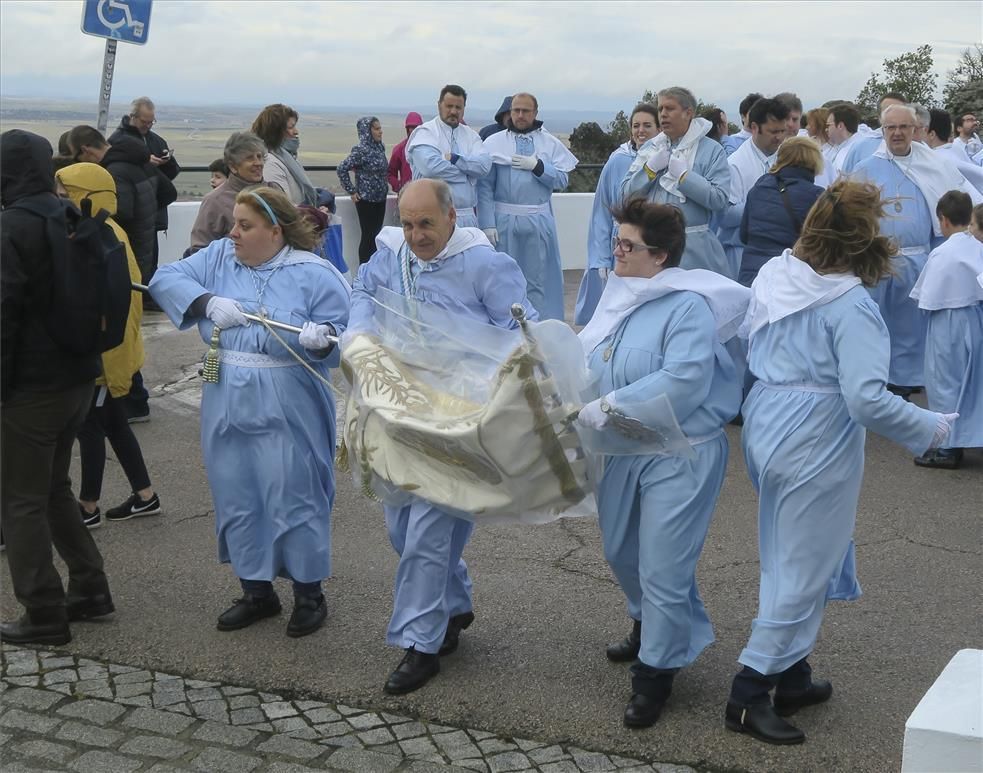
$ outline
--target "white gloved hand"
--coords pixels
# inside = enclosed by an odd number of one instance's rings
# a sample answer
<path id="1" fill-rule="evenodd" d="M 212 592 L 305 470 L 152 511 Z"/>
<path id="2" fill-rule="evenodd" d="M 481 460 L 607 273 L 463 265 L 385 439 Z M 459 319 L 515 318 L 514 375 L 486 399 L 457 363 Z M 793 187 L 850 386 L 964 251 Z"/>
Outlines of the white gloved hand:
<path id="1" fill-rule="evenodd" d="M 334 338 L 336 334 L 335 328 L 329 324 L 318 324 L 312 321 L 308 321 L 303 324 L 302 329 L 299 335 L 299 342 L 301 346 L 308 350 L 317 351 L 322 351 L 330 348 L 334 346 L 335 342 Z"/>
<path id="2" fill-rule="evenodd" d="M 950 433 L 953 425 L 959 414 L 955 413 L 945 414 L 941 413 L 936 414 L 937 420 L 936 429 L 930 447 L 932 449 L 940 447 Z"/>
<path id="3" fill-rule="evenodd" d="M 667 148 L 661 148 L 652 155 L 645 163 L 646 167 L 653 173 L 656 174 L 667 168 L 670 158 L 670 150 Z"/>
<path id="4" fill-rule="evenodd" d="M 602 281 L 606 282 L 611 268 L 605 267 L 597 268 L 598 274 Z"/>
<path id="5" fill-rule="evenodd" d="M 242 313 L 242 307 L 238 302 L 231 299 L 219 296 L 214 296 L 208 300 L 206 307 L 206 315 L 218 328 L 225 329 L 237 326 L 244 326 L 249 324 L 249 320 Z"/>
<path id="6" fill-rule="evenodd" d="M 667 174 L 671 177 L 679 179 L 688 171 L 688 167 L 686 159 L 680 154 L 675 154 L 668 160 Z"/>
<path id="7" fill-rule="evenodd" d="M 496 247 L 498 242 L 498 233 L 497 228 L 485 228 L 483 232 L 493 247 Z"/>
<path id="8" fill-rule="evenodd" d="M 533 171 L 539 163 L 539 159 L 535 156 L 513 155 L 511 158 L 511 165 L 513 169 Z"/>
<path id="9" fill-rule="evenodd" d="M 589 403 L 582 408 L 578 415 L 577 421 L 587 427 L 597 430 L 601 430 L 607 423 L 609 418 L 607 413 L 601 411 L 601 399 L 597 399 Z"/>

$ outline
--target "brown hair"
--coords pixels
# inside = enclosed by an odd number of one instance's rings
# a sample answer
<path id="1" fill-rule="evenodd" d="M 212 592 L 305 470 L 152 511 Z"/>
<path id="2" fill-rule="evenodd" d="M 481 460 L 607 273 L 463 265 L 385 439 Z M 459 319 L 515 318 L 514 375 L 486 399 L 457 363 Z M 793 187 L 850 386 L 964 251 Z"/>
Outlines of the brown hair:
<path id="1" fill-rule="evenodd" d="M 103 134 L 93 127 L 86 125 L 79 125 L 70 130 L 66 139 L 66 143 L 70 154 L 73 158 L 77 156 L 85 146 L 100 148 L 106 147 L 108 144 Z"/>
<path id="2" fill-rule="evenodd" d="M 853 273 L 868 287 L 873 286 L 892 271 L 890 261 L 896 250 L 893 241 L 880 233 L 880 220 L 884 215 L 884 205 L 879 187 L 871 183 L 840 179 L 832 184 L 817 200 L 806 217 L 801 234 L 793 249 L 794 255 L 807 263 L 818 273 Z"/>
<path id="3" fill-rule="evenodd" d="M 795 166 L 807 169 L 817 175 L 822 172 L 824 164 L 823 157 L 819 147 L 813 139 L 806 137 L 793 137 L 784 141 L 779 148 L 775 163 L 768 172 L 773 174 L 788 166 Z"/>
<path id="4" fill-rule="evenodd" d="M 264 220 L 270 220 L 269 214 L 256 197 L 260 197 L 274 213 L 277 225 L 281 227 L 286 243 L 292 247 L 310 252 L 317 245 L 318 239 L 313 224 L 308 221 L 284 193 L 270 187 L 262 186 L 240 191 L 236 197 L 236 204 L 246 205 Z"/>
<path id="5" fill-rule="evenodd" d="M 299 120 L 299 115 L 294 109 L 283 104 L 279 103 L 265 106 L 252 124 L 251 131 L 260 137 L 270 150 L 278 148 L 283 142 L 289 119 Z"/>
<path id="6" fill-rule="evenodd" d="M 612 215 L 617 222 L 637 227 L 640 231 L 644 242 L 666 252 L 665 268 L 678 267 L 685 247 L 685 220 L 680 210 L 675 206 L 651 203 L 643 196 L 637 196 L 630 199 L 621 206 L 612 208 Z"/>
<path id="7" fill-rule="evenodd" d="M 936 215 L 940 217 L 944 216 L 955 226 L 969 226 L 973 211 L 973 206 L 971 198 L 967 193 L 957 190 L 950 190 L 941 196 L 936 207 Z"/>
<path id="8" fill-rule="evenodd" d="M 972 221 L 976 226 L 979 229 L 983 230 L 983 204 L 977 204 L 972 211 Z"/>
<path id="9" fill-rule="evenodd" d="M 812 136 L 820 139 L 822 143 L 828 142 L 828 136 L 826 128 L 826 124 L 829 113 L 828 109 L 820 107 L 809 110 L 806 114 L 807 129 Z"/>

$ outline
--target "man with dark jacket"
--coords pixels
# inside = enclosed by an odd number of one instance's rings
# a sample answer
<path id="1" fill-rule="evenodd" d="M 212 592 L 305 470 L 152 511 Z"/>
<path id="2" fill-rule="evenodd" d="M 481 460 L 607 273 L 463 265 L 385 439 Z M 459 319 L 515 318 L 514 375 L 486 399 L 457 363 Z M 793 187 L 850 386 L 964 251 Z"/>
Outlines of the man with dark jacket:
<path id="1" fill-rule="evenodd" d="M 132 101 L 129 115 L 122 117 L 120 125 L 109 138 L 109 144 L 115 145 L 124 138 L 129 137 L 145 145 L 150 154 L 149 162 L 163 175 L 169 180 L 173 181 L 180 171 L 180 166 L 168 147 L 167 141 L 151 130 L 156 121 L 155 106 L 150 98 L 143 96 Z M 165 189 L 158 187 L 158 193 L 155 232 L 166 231 L 168 226 L 167 206 L 177 198 L 169 198 Z M 148 283 L 158 264 L 158 243 L 155 235 L 153 243 L 152 265 L 149 276 L 144 276 L 144 282 Z"/>
<path id="2" fill-rule="evenodd" d="M 177 195 L 172 183 L 152 164 L 147 146 L 128 136 L 122 136 L 112 144 L 107 143 L 102 134 L 93 127 L 83 125 L 72 128 L 67 141 L 74 160 L 100 164 L 110 172 L 116 184 L 118 208 L 115 219 L 127 234 L 141 272 L 142 282 L 148 285 L 155 269 L 156 227 L 159 200 L 173 201 Z M 148 394 L 143 384 L 142 374 L 138 371 L 134 376 L 133 387 L 126 400 L 130 422 L 149 420 Z"/>
<path id="3" fill-rule="evenodd" d="M 479 136 L 483 141 L 492 135 L 510 128 L 510 115 L 512 100 L 512 96 L 510 95 L 504 98 L 501 106 L 495 115 L 495 122 L 484 127 L 479 131 Z"/>
<path id="4" fill-rule="evenodd" d="M 13 643 L 66 644 L 71 638 L 68 622 L 109 614 L 114 610 L 99 550 L 81 519 L 76 497 L 72 493 L 69 470 L 75 437 L 87 414 L 100 366 L 98 354 L 78 356 L 60 349 L 47 330 L 57 323 L 57 311 L 49 306 L 54 265 L 46 228 L 48 218 L 64 218 L 64 209 L 55 195 L 51 145 L 40 136 L 15 129 L 0 135 L 0 268 L 2 335 L 0 463 L 3 469 L 0 509 L 14 594 L 27 611 L 18 621 L 0 624 L 0 640 Z M 53 563 L 52 543 L 69 568 L 68 596 Z M 46 218 L 15 206 L 21 201 L 45 208 Z"/>

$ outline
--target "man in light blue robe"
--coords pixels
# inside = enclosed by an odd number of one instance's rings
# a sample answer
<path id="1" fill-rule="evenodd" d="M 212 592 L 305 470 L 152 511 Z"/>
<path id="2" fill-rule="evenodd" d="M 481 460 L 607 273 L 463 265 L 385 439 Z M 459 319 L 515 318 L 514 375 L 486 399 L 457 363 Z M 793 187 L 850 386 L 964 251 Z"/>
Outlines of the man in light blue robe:
<path id="1" fill-rule="evenodd" d="M 292 579 L 296 601 L 321 598 L 321 582 L 331 574 L 330 515 L 334 497 L 335 402 L 328 385 L 307 370 L 284 346 L 281 340 L 323 379 L 330 379 L 329 369 L 339 364 L 339 352 L 315 353 L 300 346 L 298 334 L 279 331 L 275 335 L 261 323 L 238 324 L 220 330 L 219 381 L 203 383 L 201 407 L 201 440 L 205 466 L 214 503 L 219 559 L 232 565 L 248 599 L 275 601 L 271 583 L 277 576 Z M 298 327 L 307 322 L 330 323 L 339 333 L 347 327 L 350 291 L 346 281 L 328 262 L 311 253 L 287 246 L 261 265 L 249 266 L 238 260 L 231 238 L 217 240 L 188 258 L 158 268 L 150 285 L 151 295 L 180 330 L 196 325 L 204 342 L 210 342 L 215 325 L 206 315 L 206 300 L 214 296 L 240 305 L 245 311 Z M 227 620 L 219 619 L 219 630 L 231 630 L 244 620 Z M 267 607 L 272 615 L 279 611 L 279 601 Z"/>
<path id="2" fill-rule="evenodd" d="M 481 138 L 472 128 L 462 123 L 467 99 L 466 90 L 451 83 L 441 90 L 438 103 L 438 116 L 416 128 L 407 140 L 406 153 L 415 179 L 440 179 L 451 187 L 459 225 L 464 228 L 478 226 L 476 183 L 491 169 L 491 161 L 483 150 Z"/>
<path id="3" fill-rule="evenodd" d="M 719 240 L 708 226 L 714 213 L 722 212 L 727 208 L 731 179 L 726 153 L 719 143 L 705 136 L 711 127 L 705 119 L 695 118 L 696 100 L 690 91 L 680 87 L 660 91 L 658 98 L 661 133 L 643 146 L 622 183 L 623 198 L 644 194 L 652 203 L 670 204 L 681 210 L 686 223 L 686 247 L 680 264 L 681 268 L 705 268 L 731 278 L 737 277 L 729 265 Z"/>
<path id="4" fill-rule="evenodd" d="M 562 266 L 555 220 L 551 204 L 552 192 L 566 189 L 569 174 L 576 166 L 577 160 L 563 144 L 543 128 L 542 122 L 537 120 L 538 102 L 532 94 L 519 93 L 513 96 L 509 129 L 486 138 L 483 148 L 493 161 L 491 172 L 478 182 L 480 226 L 495 246 L 515 259 L 527 280 L 526 294 L 542 319 L 564 320 L 564 298 Z"/>
<path id="5" fill-rule="evenodd" d="M 720 218 L 717 232 L 726 255 L 728 270 L 727 276 L 736 280 L 740 274 L 744 246 L 739 235 L 748 193 L 760 177 L 768 172 L 776 160 L 779 147 L 787 135 L 788 106 L 775 99 L 758 99 L 751 108 L 748 117 L 752 140 L 745 143 L 727 159 L 730 170 L 730 186 L 728 206 Z"/>
<path id="6" fill-rule="evenodd" d="M 360 268 L 354 284 L 350 328 L 354 332 L 371 326 L 375 310 L 374 295 L 380 287 L 440 309 L 500 328 L 516 328 L 516 323 L 511 314 L 512 303 L 524 304 L 528 319 L 536 319 L 536 313 L 526 297 L 524 277 L 514 259 L 493 249 L 480 230 L 457 227 L 450 188 L 442 181 L 413 181 L 400 191 L 399 213 L 403 229 L 384 228 L 377 239 L 378 251 Z M 394 611 L 388 627 L 387 643 L 407 650 L 403 659 L 383 687 L 390 694 L 404 694 L 419 688 L 440 671 L 439 657 L 457 649 L 460 633 L 474 621 L 470 578 L 461 556 L 474 526 L 471 522 L 448 514 L 426 501 L 414 498 L 407 506 L 383 506 L 391 543 L 400 556 L 395 582 Z"/>
<path id="7" fill-rule="evenodd" d="M 911 162 L 921 150 L 933 154 L 926 146 L 913 147 L 914 112 L 903 105 L 886 108 L 883 117 L 885 139 L 881 141 L 882 150 L 862 161 L 853 173 L 854 178 L 868 180 L 879 186 L 887 202 L 885 215 L 881 220 L 881 233 L 893 238 L 899 247 L 899 254 L 892 258 L 893 272 L 869 292 L 877 304 L 890 333 L 891 347 L 889 382 L 899 395 L 910 395 L 914 387 L 924 385 L 924 355 L 927 315 L 909 295 L 927 260 L 929 252 L 943 240 L 934 233 L 936 220 L 933 214 L 937 199 L 929 203 L 923 191 L 910 176 Z"/>
<path id="8" fill-rule="evenodd" d="M 884 137 L 880 130 L 871 130 L 863 125 L 860 130 L 861 138 L 854 142 L 842 163 L 841 170 L 843 174 L 851 174 L 861 162 L 867 159 L 876 151 Z M 878 103 L 878 117 L 882 114 L 884 110 L 893 105 L 904 105 L 908 102 L 902 95 L 895 92 L 889 92 L 882 96 Z"/>

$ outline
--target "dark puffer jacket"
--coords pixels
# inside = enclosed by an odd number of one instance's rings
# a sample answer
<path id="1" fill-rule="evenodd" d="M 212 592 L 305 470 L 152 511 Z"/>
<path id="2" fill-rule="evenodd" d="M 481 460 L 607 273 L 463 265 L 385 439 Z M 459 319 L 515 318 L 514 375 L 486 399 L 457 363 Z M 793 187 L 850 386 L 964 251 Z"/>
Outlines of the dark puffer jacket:
<path id="1" fill-rule="evenodd" d="M 128 137 L 121 137 L 110 147 L 100 164 L 109 171 L 116 183 L 118 206 L 116 220 L 126 233 L 129 239 L 145 283 L 149 281 L 154 254 L 154 243 L 156 239 L 157 195 L 159 174 L 149 161 L 150 152 L 145 145 Z"/>
<path id="2" fill-rule="evenodd" d="M 748 287 L 765 262 L 794 246 L 807 214 L 824 189 L 814 184 L 814 173 L 801 167 L 788 166 L 775 173 L 768 173 L 759 178 L 748 194 L 740 228 L 740 238 L 745 245 L 743 253 L 739 281 Z M 790 215 L 781 190 L 781 186 L 785 187 L 788 203 L 798 222 Z"/>
<path id="3" fill-rule="evenodd" d="M 11 130 L 0 135 L 0 199 L 4 209 L 0 217 L 0 283 L 2 290 L 0 335 L 2 389 L 0 399 L 6 401 L 15 391 L 36 392 L 62 391 L 94 380 L 100 372 L 99 356 L 79 356 L 67 353 L 58 347 L 44 328 L 52 312 L 50 305 L 52 265 L 51 251 L 47 241 L 45 218 L 10 205 L 25 199 L 43 205 L 51 217 L 64 218 L 64 208 L 55 196 L 51 146 L 43 137 L 20 130 Z"/>
<path id="4" fill-rule="evenodd" d="M 110 144 L 114 145 L 124 137 L 129 137 L 146 145 L 151 155 L 163 158 L 168 150 L 167 142 L 159 135 L 152 131 L 148 131 L 146 135 L 141 134 L 138 128 L 130 123 L 130 117 L 124 115 L 119 126 L 109 139 Z M 156 231 L 166 230 L 168 226 L 167 205 L 173 202 L 177 196 L 168 200 L 166 186 L 160 185 L 158 189 L 158 207 L 156 225 Z M 155 168 L 169 180 L 174 180 L 181 170 L 176 158 L 172 154 L 168 161 Z"/>

